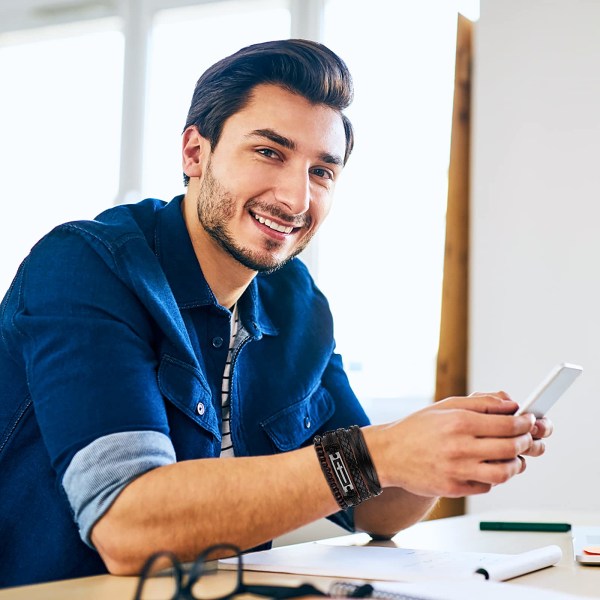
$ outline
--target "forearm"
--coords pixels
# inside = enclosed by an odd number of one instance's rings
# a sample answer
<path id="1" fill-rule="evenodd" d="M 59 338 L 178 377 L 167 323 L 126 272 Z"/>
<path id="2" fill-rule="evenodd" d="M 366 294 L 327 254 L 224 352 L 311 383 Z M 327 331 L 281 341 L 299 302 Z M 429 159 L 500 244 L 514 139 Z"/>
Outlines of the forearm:
<path id="1" fill-rule="evenodd" d="M 273 456 L 209 459 L 186 461 L 155 469 L 138 478 L 126 487 L 92 531 L 92 539 L 109 570 L 116 574 L 129 574 L 138 572 L 146 558 L 153 552 L 169 548 L 183 560 L 193 559 L 204 547 L 221 542 L 230 542 L 245 550 L 286 532 L 335 512 L 339 509 L 323 476 L 316 454 L 311 447 L 299 450 Z"/>
<path id="2" fill-rule="evenodd" d="M 398 532 L 414 524 L 426 516 L 436 503 L 438 497 L 426 497 L 413 494 L 401 488 L 388 487 L 380 495 L 365 502 L 355 508 L 355 523 L 357 528 L 375 536 L 390 538 Z"/>

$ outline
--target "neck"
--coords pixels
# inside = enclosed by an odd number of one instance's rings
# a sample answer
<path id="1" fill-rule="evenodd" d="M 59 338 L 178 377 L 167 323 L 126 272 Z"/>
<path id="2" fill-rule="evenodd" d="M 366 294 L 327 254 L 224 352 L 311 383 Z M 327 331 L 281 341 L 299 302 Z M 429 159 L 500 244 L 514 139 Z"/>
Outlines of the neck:
<path id="1" fill-rule="evenodd" d="M 189 188 L 182 205 L 183 216 L 196 256 L 206 280 L 220 305 L 229 308 L 233 306 L 241 296 L 256 275 L 256 271 L 249 269 L 241 264 L 222 248 L 204 229 L 198 220 L 196 201 Z"/>

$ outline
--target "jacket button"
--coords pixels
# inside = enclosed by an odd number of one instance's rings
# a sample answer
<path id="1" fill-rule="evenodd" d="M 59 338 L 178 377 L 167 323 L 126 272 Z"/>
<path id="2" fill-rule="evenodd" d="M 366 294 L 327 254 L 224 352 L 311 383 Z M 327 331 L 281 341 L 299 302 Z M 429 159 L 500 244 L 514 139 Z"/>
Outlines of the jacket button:
<path id="1" fill-rule="evenodd" d="M 223 338 L 217 336 L 212 339 L 212 346 L 217 349 L 221 347 L 223 344 Z"/>
<path id="2" fill-rule="evenodd" d="M 311 422 L 309 416 L 306 416 L 304 419 L 304 425 L 306 429 L 310 429 L 311 427 Z"/>
<path id="3" fill-rule="evenodd" d="M 197 405 L 196 409 L 197 413 L 201 416 L 205 413 L 205 405 L 201 402 L 200 401 Z"/>

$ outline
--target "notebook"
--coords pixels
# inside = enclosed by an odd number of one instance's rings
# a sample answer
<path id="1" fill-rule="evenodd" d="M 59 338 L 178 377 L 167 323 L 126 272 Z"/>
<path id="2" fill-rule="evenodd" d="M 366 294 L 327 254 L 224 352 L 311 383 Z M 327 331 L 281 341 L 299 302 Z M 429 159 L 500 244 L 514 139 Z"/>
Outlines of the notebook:
<path id="1" fill-rule="evenodd" d="M 340 546 L 331 541 L 324 540 L 276 548 L 243 555 L 244 569 L 252 570 L 385 581 L 413 581 L 455 578 L 477 578 L 503 581 L 556 564 L 562 557 L 561 549 L 555 545 L 538 548 L 518 554 L 496 554 L 473 552 L 453 552 L 359 545 Z M 236 559 L 222 559 L 219 563 L 224 567 L 237 565 Z"/>

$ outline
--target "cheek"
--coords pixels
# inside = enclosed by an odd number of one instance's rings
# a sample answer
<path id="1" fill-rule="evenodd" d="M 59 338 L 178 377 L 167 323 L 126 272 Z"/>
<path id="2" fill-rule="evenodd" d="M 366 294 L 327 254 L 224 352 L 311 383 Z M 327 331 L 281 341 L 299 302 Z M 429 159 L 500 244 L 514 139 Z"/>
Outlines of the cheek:
<path id="1" fill-rule="evenodd" d="M 214 176 L 225 185 L 230 193 L 236 196 L 245 196 L 255 188 L 260 186 L 268 177 L 269 172 L 265 165 L 252 161 L 245 161 L 237 160 L 226 163 L 213 168 Z"/>
<path id="2" fill-rule="evenodd" d="M 326 193 L 316 197 L 313 203 L 313 217 L 317 223 L 321 223 L 328 215 L 332 207 L 333 199 L 331 193 Z"/>

